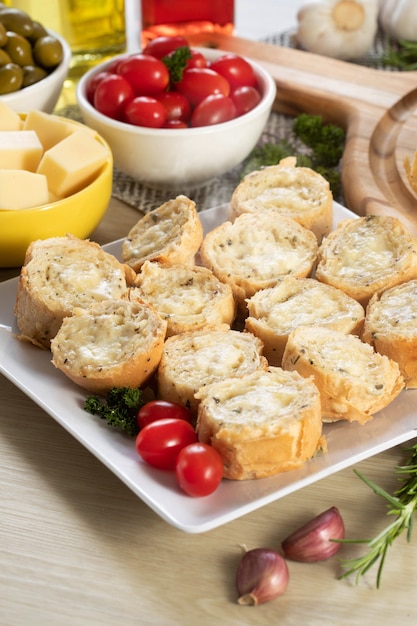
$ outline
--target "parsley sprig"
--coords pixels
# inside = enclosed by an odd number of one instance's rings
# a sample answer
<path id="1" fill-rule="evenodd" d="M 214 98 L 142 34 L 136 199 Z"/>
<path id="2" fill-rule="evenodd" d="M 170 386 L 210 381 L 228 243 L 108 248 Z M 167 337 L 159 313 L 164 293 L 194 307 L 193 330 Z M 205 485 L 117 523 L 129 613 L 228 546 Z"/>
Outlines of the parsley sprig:
<path id="1" fill-rule="evenodd" d="M 377 495 L 383 497 L 388 503 L 387 515 L 395 516 L 393 521 L 389 524 L 376 536 L 372 539 L 364 540 L 355 540 L 343 539 L 342 543 L 363 543 L 367 545 L 367 552 L 363 555 L 353 559 L 341 561 L 346 571 L 342 574 L 341 579 L 353 574 L 356 574 L 356 583 L 374 564 L 378 563 L 376 582 L 376 587 L 380 588 L 383 568 L 388 550 L 399 536 L 406 532 L 407 542 L 411 541 L 413 527 L 414 515 L 417 509 L 417 442 L 407 451 L 411 454 L 405 464 L 395 468 L 396 473 L 400 476 L 399 480 L 403 480 L 402 486 L 391 495 L 372 481 L 363 476 L 359 471 L 354 471 Z"/>
<path id="2" fill-rule="evenodd" d="M 105 420 L 111 426 L 133 437 L 139 432 L 139 429 L 136 418 L 138 410 L 144 403 L 141 390 L 137 388 L 123 387 L 113 387 L 104 398 L 97 395 L 91 395 L 86 398 L 84 408 L 89 414 L 96 415 Z"/>

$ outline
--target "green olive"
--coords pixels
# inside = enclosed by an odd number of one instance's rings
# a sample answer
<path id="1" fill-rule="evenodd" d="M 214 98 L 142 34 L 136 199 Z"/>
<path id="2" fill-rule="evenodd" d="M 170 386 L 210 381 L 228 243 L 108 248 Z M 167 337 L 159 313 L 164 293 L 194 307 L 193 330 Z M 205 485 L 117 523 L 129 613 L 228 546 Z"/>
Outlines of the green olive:
<path id="1" fill-rule="evenodd" d="M 7 40 L 7 31 L 4 25 L 0 22 L 0 47 L 2 47 L 6 44 Z"/>
<path id="2" fill-rule="evenodd" d="M 63 55 L 63 49 L 60 41 L 56 38 L 50 35 L 48 35 L 38 39 L 33 48 L 33 55 L 35 60 L 38 65 L 47 69 L 55 67 L 62 61 Z"/>
<path id="3" fill-rule="evenodd" d="M 11 63 L 11 59 L 9 55 L 2 49 L 0 47 L 0 66 L 7 65 L 5 64 Z"/>
<path id="4" fill-rule="evenodd" d="M 7 35 L 8 37 L 7 42 L 3 48 L 9 55 L 13 62 L 21 66 L 29 65 L 33 65 L 34 61 L 32 53 L 32 47 L 30 43 L 26 38 L 19 34 L 8 30 Z"/>
<path id="5" fill-rule="evenodd" d="M 37 42 L 35 41 L 41 37 L 48 35 L 48 31 L 46 29 L 43 25 L 36 21 L 33 21 L 33 31 L 30 37 L 28 37 L 32 43 Z"/>
<path id="6" fill-rule="evenodd" d="M 10 63 L 0 67 L 0 95 L 9 93 L 17 91 L 21 88 L 23 81 L 23 70 L 18 64 Z"/>
<path id="7" fill-rule="evenodd" d="M 23 77 L 22 88 L 32 85 L 38 82 L 47 76 L 47 71 L 39 66 L 24 66 L 23 69 Z"/>
<path id="8" fill-rule="evenodd" d="M 7 30 L 12 31 L 25 37 L 30 37 L 33 31 L 33 21 L 29 15 L 23 11 L 9 6 L 8 8 L 2 9 L 0 13 L 0 21 L 3 23 Z"/>

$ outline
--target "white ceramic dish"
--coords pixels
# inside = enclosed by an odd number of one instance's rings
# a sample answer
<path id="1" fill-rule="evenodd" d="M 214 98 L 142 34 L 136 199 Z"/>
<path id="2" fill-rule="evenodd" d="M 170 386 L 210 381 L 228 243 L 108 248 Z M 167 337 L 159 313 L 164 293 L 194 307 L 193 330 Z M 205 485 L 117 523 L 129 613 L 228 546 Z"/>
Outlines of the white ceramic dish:
<path id="1" fill-rule="evenodd" d="M 261 102 L 253 109 L 246 114 L 224 123 L 211 126 L 180 129 L 158 129 L 136 126 L 114 120 L 98 112 L 88 101 L 86 94 L 87 85 L 93 76 L 114 62 L 114 59 L 90 70 L 82 76 L 77 87 L 77 100 L 84 122 L 105 138 L 112 150 L 116 167 L 138 180 L 150 186 L 159 188 L 182 189 L 186 186 L 195 186 L 207 181 L 231 169 L 244 160 L 257 143 L 266 124 L 275 99 L 276 87 L 272 78 L 262 66 L 251 59 L 247 59 L 252 65 L 258 78 L 259 86 L 263 96 Z M 213 60 L 225 53 L 221 50 L 204 49 L 203 53 L 208 60 Z"/>
<path id="2" fill-rule="evenodd" d="M 48 113 L 52 112 L 60 96 L 64 82 L 67 77 L 68 72 L 72 55 L 70 47 L 66 40 L 52 31 L 48 31 L 55 37 L 60 40 L 63 48 L 63 58 L 59 66 L 50 74 L 39 82 L 12 93 L 0 95 L 0 99 L 11 108 L 18 113 L 25 113 L 33 109 L 42 111 Z"/>
<path id="3" fill-rule="evenodd" d="M 191 498 L 180 492 L 171 473 L 155 470 L 141 461 L 135 452 L 133 441 L 115 432 L 102 421 L 86 413 L 83 408 L 86 394 L 70 382 L 50 364 L 50 353 L 16 340 L 11 333 L 16 330 L 13 311 L 16 294 L 17 278 L 0 284 L 0 371 L 87 448 L 163 519 L 178 529 L 191 533 L 205 532 L 227 523 L 358 462 L 417 436 L 417 390 L 404 390 L 393 403 L 364 426 L 342 422 L 326 425 L 325 430 L 328 443 L 328 453 L 317 457 L 306 463 L 302 469 L 265 479 L 241 482 L 225 480 L 214 494 L 204 498 Z M 209 230 L 225 219 L 227 207 L 223 206 L 202 212 L 201 217 L 205 230 Z M 335 224 L 343 217 L 353 217 L 351 213 L 339 205 L 335 205 Z M 105 247 L 107 251 L 119 255 L 121 240 Z"/>

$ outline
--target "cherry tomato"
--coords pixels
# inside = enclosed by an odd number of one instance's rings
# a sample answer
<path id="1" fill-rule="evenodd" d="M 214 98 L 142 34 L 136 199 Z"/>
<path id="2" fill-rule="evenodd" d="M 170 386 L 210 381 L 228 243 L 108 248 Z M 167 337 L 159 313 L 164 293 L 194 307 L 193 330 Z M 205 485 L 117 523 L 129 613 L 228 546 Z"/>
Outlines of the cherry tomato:
<path id="1" fill-rule="evenodd" d="M 124 121 L 135 126 L 142 126 L 152 128 L 160 128 L 165 125 L 166 118 L 166 114 L 164 106 L 159 101 L 154 98 L 146 96 L 137 96 L 127 104 L 124 110 Z"/>
<path id="2" fill-rule="evenodd" d="M 211 63 L 210 68 L 224 77 L 229 83 L 232 89 L 244 85 L 256 87 L 257 81 L 255 73 L 252 67 L 243 57 L 230 53 L 223 55 Z"/>
<path id="3" fill-rule="evenodd" d="M 123 112 L 126 104 L 132 100 L 134 96 L 133 90 L 130 84 L 123 77 L 116 74 L 112 74 L 103 78 L 98 84 L 95 90 L 94 99 L 94 105 L 97 110 L 103 114 L 115 119 L 119 120 L 123 118 Z"/>
<path id="4" fill-rule="evenodd" d="M 230 96 L 236 108 L 236 116 L 242 115 L 246 113 L 252 109 L 260 102 L 261 98 L 259 91 L 255 88 L 251 86 L 242 86 L 237 88 L 231 92 Z"/>
<path id="5" fill-rule="evenodd" d="M 117 70 L 118 75 L 124 77 L 131 85 L 136 96 L 155 96 L 161 93 L 168 87 L 170 78 L 168 69 L 162 61 L 150 55 L 136 54 L 125 59 L 118 65 Z"/>
<path id="6" fill-rule="evenodd" d="M 177 90 L 185 96 L 189 101 L 192 107 L 196 106 L 200 102 L 208 96 L 216 93 L 228 96 L 230 92 L 230 86 L 227 80 L 222 76 L 209 68 L 191 68 L 184 71 L 181 81 L 175 85 Z"/>
<path id="7" fill-rule="evenodd" d="M 157 98 L 159 102 L 161 102 L 165 108 L 167 121 L 176 120 L 184 121 L 185 122 L 189 120 L 191 112 L 191 108 L 188 99 L 182 94 L 175 91 L 166 91 Z"/>
<path id="8" fill-rule="evenodd" d="M 195 67 L 200 68 L 208 67 L 207 66 L 207 61 L 203 54 L 200 52 L 196 50 L 190 49 L 191 57 L 187 62 L 187 69 Z"/>
<path id="9" fill-rule="evenodd" d="M 191 126 L 195 127 L 212 125 L 222 123 L 230 120 L 234 118 L 236 113 L 235 105 L 230 97 L 219 94 L 215 94 L 213 95 L 209 95 L 196 106 L 192 114 L 191 121 Z"/>
<path id="10" fill-rule="evenodd" d="M 171 52 L 180 47 L 188 46 L 188 42 L 184 37 L 180 36 L 160 36 L 149 42 L 145 47 L 142 52 L 145 54 L 153 56 L 159 59 L 167 55 Z"/>
<path id="11" fill-rule="evenodd" d="M 153 400 L 148 402 L 139 409 L 137 416 L 137 422 L 140 430 L 148 424 L 158 420 L 166 418 L 181 419 L 191 422 L 192 420 L 192 416 L 189 410 L 182 405 L 173 402 L 162 400 Z"/>
<path id="12" fill-rule="evenodd" d="M 201 442 L 197 442 L 184 447 L 179 453 L 175 467 L 176 477 L 179 485 L 188 495 L 196 497 L 206 496 L 214 492 L 221 482 L 223 475 L 223 462 L 219 453 L 211 446 Z"/>
<path id="13" fill-rule="evenodd" d="M 189 127 L 186 122 L 185 122 L 181 120 L 177 120 L 173 119 L 174 120 L 167 120 L 162 128 L 179 129 L 189 128 Z"/>
<path id="14" fill-rule="evenodd" d="M 186 446 L 197 441 L 197 435 L 192 425 L 184 419 L 179 419 L 165 418 L 150 423 L 143 428 L 136 437 L 136 449 L 142 459 L 151 465 L 160 469 L 174 470 L 179 452 Z"/>
<path id="15" fill-rule="evenodd" d="M 97 86 L 102 79 L 112 74 L 108 70 L 103 70 L 94 75 L 88 83 L 86 89 L 86 96 L 89 102 L 94 106 L 94 96 Z"/>

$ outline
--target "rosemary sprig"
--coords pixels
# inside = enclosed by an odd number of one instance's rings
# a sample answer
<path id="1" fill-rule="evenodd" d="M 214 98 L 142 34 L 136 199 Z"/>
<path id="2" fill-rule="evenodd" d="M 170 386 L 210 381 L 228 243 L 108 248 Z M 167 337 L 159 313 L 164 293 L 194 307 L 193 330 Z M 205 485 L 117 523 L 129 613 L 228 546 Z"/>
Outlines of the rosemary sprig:
<path id="1" fill-rule="evenodd" d="M 417 509 L 417 442 L 410 448 L 406 450 L 411 454 L 405 464 L 395 468 L 396 473 L 400 476 L 399 480 L 403 480 L 402 486 L 391 495 L 359 472 L 355 470 L 356 475 L 367 484 L 377 495 L 382 497 L 388 502 L 387 509 L 387 515 L 395 516 L 394 520 L 389 524 L 376 536 L 372 539 L 364 540 L 342 540 L 343 543 L 363 543 L 367 545 L 368 549 L 364 555 L 353 559 L 341 561 L 346 571 L 339 578 L 343 578 L 356 573 L 356 583 L 373 565 L 379 561 L 376 580 L 376 588 L 380 587 L 384 563 L 387 555 L 388 549 L 399 536 L 406 530 L 407 541 L 410 542 L 413 528 L 414 514 Z M 405 474 L 407 477 L 404 481 Z"/>

